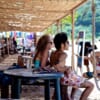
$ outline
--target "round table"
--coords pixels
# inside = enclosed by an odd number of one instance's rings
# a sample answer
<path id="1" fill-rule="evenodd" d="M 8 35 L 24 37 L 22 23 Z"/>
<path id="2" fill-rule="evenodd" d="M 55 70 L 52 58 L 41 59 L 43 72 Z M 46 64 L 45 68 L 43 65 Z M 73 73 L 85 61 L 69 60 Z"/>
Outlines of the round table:
<path id="1" fill-rule="evenodd" d="M 34 80 L 39 79 L 44 80 L 45 84 L 45 89 L 43 90 L 45 90 L 44 94 L 45 94 L 44 98 L 46 99 L 44 100 L 50 100 L 50 80 L 54 80 L 54 85 L 56 97 L 56 100 L 61 100 L 60 87 L 60 78 L 63 77 L 63 74 L 58 72 L 50 72 L 46 73 L 48 72 L 44 73 L 38 72 L 37 73 L 30 71 L 26 69 L 11 69 L 13 70 L 8 70 L 4 71 L 4 75 L 5 74 L 11 77 L 12 77 L 13 80 L 11 86 L 11 98 L 15 99 L 19 99 L 20 98 L 20 94 L 21 80 L 25 78 L 26 79 L 36 79 Z"/>

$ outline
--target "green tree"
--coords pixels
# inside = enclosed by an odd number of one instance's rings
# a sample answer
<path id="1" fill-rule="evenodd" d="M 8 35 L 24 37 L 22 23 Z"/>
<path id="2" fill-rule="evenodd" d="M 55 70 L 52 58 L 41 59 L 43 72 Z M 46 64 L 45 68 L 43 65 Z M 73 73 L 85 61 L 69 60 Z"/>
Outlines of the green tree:
<path id="1" fill-rule="evenodd" d="M 67 16 L 61 19 L 62 24 L 66 24 L 65 25 L 67 24 L 72 25 L 72 16 L 70 15 Z M 78 13 L 75 12 L 74 15 L 74 20 L 76 21 L 78 17 Z"/>

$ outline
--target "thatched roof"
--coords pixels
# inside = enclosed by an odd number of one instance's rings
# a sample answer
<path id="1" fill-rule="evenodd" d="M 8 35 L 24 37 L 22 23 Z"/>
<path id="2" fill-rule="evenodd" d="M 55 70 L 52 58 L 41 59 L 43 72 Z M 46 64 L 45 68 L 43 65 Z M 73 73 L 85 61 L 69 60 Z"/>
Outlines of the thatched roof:
<path id="1" fill-rule="evenodd" d="M 17 31 L 15 30 L 22 31 L 34 31 L 32 32 L 42 31 L 50 25 L 72 12 L 72 10 L 76 8 L 88 0 L 0 0 L 0 31 Z"/>

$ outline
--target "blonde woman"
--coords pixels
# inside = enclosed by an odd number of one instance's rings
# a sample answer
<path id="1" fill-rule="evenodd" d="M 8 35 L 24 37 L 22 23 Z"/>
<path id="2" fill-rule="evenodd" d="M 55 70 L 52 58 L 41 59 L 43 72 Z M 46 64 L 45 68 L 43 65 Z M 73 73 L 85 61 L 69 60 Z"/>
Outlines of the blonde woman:
<path id="1" fill-rule="evenodd" d="M 41 37 L 40 38 L 38 41 L 36 48 L 36 50 L 34 58 L 34 67 L 36 68 L 40 68 L 41 67 L 42 68 L 48 65 L 49 63 L 49 50 L 51 49 L 52 45 L 52 40 L 50 36 L 48 35 L 44 35 Z"/>

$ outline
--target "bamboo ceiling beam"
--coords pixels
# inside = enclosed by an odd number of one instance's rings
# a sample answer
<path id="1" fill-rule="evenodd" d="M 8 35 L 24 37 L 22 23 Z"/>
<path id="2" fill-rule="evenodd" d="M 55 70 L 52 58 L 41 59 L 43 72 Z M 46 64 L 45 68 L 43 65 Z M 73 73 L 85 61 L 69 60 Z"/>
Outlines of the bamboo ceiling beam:
<path id="1" fill-rule="evenodd" d="M 35 18 L 31 20 L 19 19 L 12 19 L 12 20 L 9 18 L 0 18 L 1 23 L 3 19 L 3 22 L 8 21 L 17 21 L 29 23 L 33 23 L 37 21 L 38 24 L 38 22 L 45 23 L 50 23 L 55 22 L 56 19 L 51 19 L 53 20 L 47 19 L 42 19 L 42 20 Z"/>
<path id="2" fill-rule="evenodd" d="M 8 18 L 6 16 L 4 17 L 0 17 L 0 20 L 4 19 L 5 20 L 11 20 L 11 18 L 12 18 L 12 21 L 13 19 L 16 20 L 23 21 L 24 19 L 27 23 L 27 21 L 38 21 L 51 22 L 53 21 L 54 23 L 56 20 L 56 18 L 51 18 L 52 19 L 48 18 L 47 19 L 45 18 L 34 18 L 30 19 L 24 18 L 13 18 L 12 17 Z M 57 18 L 58 19 L 59 19 L 59 15 Z"/>
<path id="3" fill-rule="evenodd" d="M 12 27 L 23 28 L 27 29 L 25 28 L 31 28 L 29 29 L 34 28 L 42 28 L 42 29 L 46 27 L 48 25 L 32 25 L 28 24 L 16 23 L 18 24 L 14 23 L 10 24 L 2 23 L 3 24 L 0 23 L 1 24 L 0 27 Z"/>
<path id="4" fill-rule="evenodd" d="M 0 13 L 6 13 L 4 12 L 11 13 L 11 14 L 20 13 L 31 13 L 29 14 L 36 13 L 48 13 L 53 14 L 66 13 L 68 11 L 66 10 L 58 10 L 60 9 L 56 10 L 45 10 L 47 9 L 43 10 L 34 10 L 36 9 L 29 10 L 21 9 L 17 10 L 19 9 L 14 9 L 4 8 L 0 7 Z M 3 11 L 5 10 L 5 12 Z"/>
<path id="5" fill-rule="evenodd" d="M 28 28 L 24 29 L 24 28 L 13 27 L 9 26 L 10 27 L 0 27 L 0 31 L 5 31 L 3 30 L 8 31 L 18 31 L 29 32 L 27 31 L 32 32 L 38 32 L 36 31 L 40 32 L 38 31 L 42 32 L 43 28 Z"/>
<path id="6" fill-rule="evenodd" d="M 33 19 L 33 20 L 28 21 L 26 20 L 26 21 L 25 20 L 24 21 L 20 19 L 17 19 L 17 18 L 12 18 L 12 19 L 11 18 L 0 18 L 0 21 L 40 22 L 43 23 L 43 21 L 47 23 L 48 22 L 49 24 L 51 21 L 54 21 L 54 20 L 46 20 L 44 19 L 44 20 L 40 20 L 37 18 L 35 20 Z M 46 22 L 47 21 L 47 22 Z"/>
<path id="7" fill-rule="evenodd" d="M 89 0 L 85 0 L 81 2 L 77 5 L 71 9 L 71 11 L 75 10 L 77 8 L 82 5 L 87 1 Z"/>
<path id="8" fill-rule="evenodd" d="M 3 13 L 3 10 L 7 10 L 8 11 L 9 10 L 14 12 L 18 11 L 19 12 L 25 11 L 26 12 L 31 12 L 29 13 L 33 12 L 37 12 L 37 11 L 41 12 L 45 12 L 46 14 L 46 12 L 51 13 L 66 13 L 68 11 L 66 10 L 60 10 L 62 9 L 58 10 L 45 10 L 47 9 L 43 10 L 39 10 L 33 9 L 30 11 L 31 10 L 19 9 L 6 8 L 0 7 L 0 13 L 2 11 Z"/>

